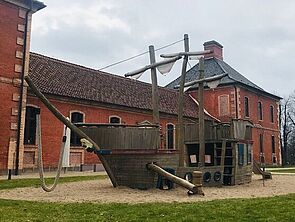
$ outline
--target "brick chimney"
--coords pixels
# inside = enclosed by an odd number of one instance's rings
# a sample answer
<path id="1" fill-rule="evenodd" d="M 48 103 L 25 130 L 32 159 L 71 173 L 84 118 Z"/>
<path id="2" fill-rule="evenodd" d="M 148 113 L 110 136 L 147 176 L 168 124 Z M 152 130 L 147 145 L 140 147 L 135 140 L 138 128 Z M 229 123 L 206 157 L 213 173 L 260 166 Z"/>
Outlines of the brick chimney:
<path id="1" fill-rule="evenodd" d="M 222 60 L 223 60 L 223 46 L 221 44 L 214 40 L 210 40 L 212 41 L 208 41 L 203 44 L 204 48 L 204 50 L 213 50 L 213 53 L 212 53 L 205 55 L 205 58 L 210 58 L 214 57 L 219 59 Z"/>

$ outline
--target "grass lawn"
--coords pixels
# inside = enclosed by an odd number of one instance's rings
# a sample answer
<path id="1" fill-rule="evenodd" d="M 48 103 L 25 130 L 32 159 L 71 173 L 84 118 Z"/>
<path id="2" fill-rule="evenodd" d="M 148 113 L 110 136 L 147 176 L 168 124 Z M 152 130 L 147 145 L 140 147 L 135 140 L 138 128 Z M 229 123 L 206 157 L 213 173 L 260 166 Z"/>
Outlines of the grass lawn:
<path id="1" fill-rule="evenodd" d="M 269 169 L 267 170 L 271 172 L 284 173 L 295 173 L 295 168 L 291 169 L 279 169 L 275 170 Z"/>
<path id="2" fill-rule="evenodd" d="M 0 180 L 0 190 L 6 189 L 10 189 L 24 187 L 36 187 L 40 186 L 40 179 L 38 178 L 33 178 L 29 179 L 22 179 L 4 180 Z M 96 175 L 94 176 L 80 176 L 64 177 L 60 177 L 59 182 L 60 183 L 64 183 L 81 181 L 90 180 L 94 180 L 107 178 L 107 176 L 103 175 Z M 46 178 L 46 183 L 49 185 L 53 183 L 54 179 L 55 178 Z M 0 218 L 1 220 L 1 216 Z"/>
<path id="3" fill-rule="evenodd" d="M 295 221 L 295 193 L 289 195 L 266 198 L 246 199 L 218 200 L 207 202 L 185 203 L 173 203 L 125 204 L 107 204 L 85 203 L 57 203 L 35 202 L 24 201 L 0 200 L 0 221 L 109 221 L 200 221 L 290 221 Z"/>

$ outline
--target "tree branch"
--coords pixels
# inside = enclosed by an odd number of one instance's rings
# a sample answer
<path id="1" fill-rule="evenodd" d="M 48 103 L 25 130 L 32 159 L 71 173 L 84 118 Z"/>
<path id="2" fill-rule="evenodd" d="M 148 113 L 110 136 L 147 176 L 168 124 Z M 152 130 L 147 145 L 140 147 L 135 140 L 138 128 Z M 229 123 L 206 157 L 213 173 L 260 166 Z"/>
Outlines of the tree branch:
<path id="1" fill-rule="evenodd" d="M 288 115 L 288 116 L 291 121 L 295 127 L 295 122 L 292 118 L 289 112 Z"/>

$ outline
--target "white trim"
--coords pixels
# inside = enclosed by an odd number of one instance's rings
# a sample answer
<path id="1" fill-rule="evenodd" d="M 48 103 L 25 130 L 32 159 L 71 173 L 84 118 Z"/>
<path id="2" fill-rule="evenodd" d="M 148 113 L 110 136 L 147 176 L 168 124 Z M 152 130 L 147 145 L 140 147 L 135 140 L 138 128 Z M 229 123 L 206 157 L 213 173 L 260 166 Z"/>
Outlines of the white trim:
<path id="1" fill-rule="evenodd" d="M 70 116 L 69 118 L 71 123 L 72 121 L 72 115 L 73 113 L 77 113 L 82 114 L 83 118 L 83 123 L 85 123 L 85 113 L 81 111 L 77 110 L 71 110 L 70 112 Z M 72 140 L 71 142 L 72 134 L 74 132 L 70 131 L 70 148 L 77 147 L 81 148 L 81 146 L 79 146 L 75 144 L 76 145 L 71 145 Z"/>
<path id="2" fill-rule="evenodd" d="M 150 121 L 146 120 L 139 122 L 136 124 L 141 125 L 152 125 L 152 123 Z"/>
<path id="3" fill-rule="evenodd" d="M 222 121 L 212 115 L 204 108 L 204 113 L 215 120 L 219 122 L 220 122 Z M 199 105 L 199 104 L 197 100 L 191 95 L 189 93 L 189 97 L 197 104 L 198 107 Z"/>
<path id="4" fill-rule="evenodd" d="M 30 106 L 28 107 L 33 107 L 41 110 L 42 109 L 38 106 L 33 104 L 26 104 L 26 107 Z"/>
<path id="5" fill-rule="evenodd" d="M 84 112 L 77 110 L 71 110 L 70 113 L 70 118 L 69 116 L 71 122 L 72 121 L 72 117 L 71 119 L 72 116 L 72 113 L 79 113 L 83 115 L 83 123 L 85 123 L 85 116 L 86 116 Z"/>
<path id="6" fill-rule="evenodd" d="M 239 118 L 237 119 L 240 119 L 242 115 L 241 112 L 241 103 L 240 88 L 236 86 L 235 85 L 236 89 L 235 97 L 236 111 L 239 112 L 235 115 Z"/>

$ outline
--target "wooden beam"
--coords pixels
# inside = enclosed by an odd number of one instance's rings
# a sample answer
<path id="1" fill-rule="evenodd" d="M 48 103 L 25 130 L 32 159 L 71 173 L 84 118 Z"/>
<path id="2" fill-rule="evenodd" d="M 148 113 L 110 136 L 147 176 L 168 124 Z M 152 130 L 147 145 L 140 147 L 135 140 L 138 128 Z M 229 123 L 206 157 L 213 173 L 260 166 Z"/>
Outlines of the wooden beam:
<path id="1" fill-rule="evenodd" d="M 153 118 L 154 124 L 160 124 L 159 115 L 159 98 L 158 91 L 157 78 L 157 74 L 156 69 L 157 68 L 153 67 L 151 69 L 152 91 L 152 96 L 153 114 Z M 150 47 L 149 45 L 150 62 L 152 66 L 156 61 L 155 58 L 155 55 L 154 46 L 152 45 Z"/>
<path id="2" fill-rule="evenodd" d="M 179 56 L 201 56 L 212 53 L 214 51 L 212 50 L 203 50 L 205 51 L 190 52 L 188 51 L 176 53 L 168 54 L 161 54 L 160 57 L 165 58 L 171 58 Z M 185 35 L 187 35 L 186 33 Z"/>
<path id="3" fill-rule="evenodd" d="M 183 122 L 184 102 L 184 89 L 186 73 L 187 66 L 188 60 L 188 55 L 185 55 L 183 60 L 181 76 L 179 92 L 178 107 L 178 118 L 177 137 L 177 141 L 178 149 L 180 150 L 179 155 L 179 166 L 182 167 L 187 165 L 187 160 L 185 147 L 184 140 L 184 129 Z M 185 52 L 189 52 L 189 41 L 188 34 L 184 34 L 184 44 Z"/>
<path id="4" fill-rule="evenodd" d="M 25 79 L 31 89 L 34 93 L 44 104 L 54 115 L 59 120 L 68 127 L 74 132 L 82 138 L 84 138 L 88 140 L 93 146 L 95 150 L 100 150 L 100 147 L 87 135 L 81 130 L 68 120 L 63 114 L 58 111 L 56 107 L 53 106 L 50 102 L 36 87 L 32 81 L 29 76 L 25 76 Z M 97 154 L 107 173 L 114 187 L 117 187 L 118 185 L 115 177 L 105 158 L 101 155 Z"/>
<path id="5" fill-rule="evenodd" d="M 157 173 L 167 179 L 189 190 L 193 192 L 193 194 L 196 194 L 198 191 L 198 187 L 195 185 L 186 180 L 185 180 L 170 173 L 169 173 L 160 167 L 153 163 L 149 163 L 151 164 L 147 164 L 147 169 L 148 169 Z"/>
<path id="6" fill-rule="evenodd" d="M 131 72 L 129 72 L 123 75 L 126 77 L 130 77 L 135 75 L 139 75 L 137 74 L 144 72 L 149 69 L 158 67 L 159 66 L 167 64 L 174 62 L 175 62 L 183 57 L 180 56 L 175 57 L 170 59 L 165 60 L 155 63 L 148 65 L 144 67 Z"/>
<path id="7" fill-rule="evenodd" d="M 222 78 L 228 75 L 229 74 L 225 73 L 223 74 L 217 75 L 206 78 L 199 79 L 189 82 L 185 83 L 184 87 L 187 87 L 192 86 L 201 82 L 209 82 L 217 80 Z M 180 85 L 177 85 L 173 87 L 176 89 L 180 88 Z"/>
<path id="8" fill-rule="evenodd" d="M 204 166 L 205 164 L 205 137 L 204 133 L 205 131 L 204 112 L 204 82 L 200 82 L 199 85 L 198 90 L 199 112 L 198 111 L 199 118 L 199 122 L 198 126 L 199 132 L 199 162 L 200 166 Z M 199 61 L 199 79 L 204 79 L 204 59 L 202 56 Z"/>

